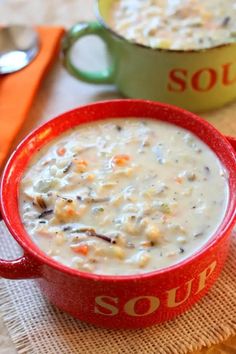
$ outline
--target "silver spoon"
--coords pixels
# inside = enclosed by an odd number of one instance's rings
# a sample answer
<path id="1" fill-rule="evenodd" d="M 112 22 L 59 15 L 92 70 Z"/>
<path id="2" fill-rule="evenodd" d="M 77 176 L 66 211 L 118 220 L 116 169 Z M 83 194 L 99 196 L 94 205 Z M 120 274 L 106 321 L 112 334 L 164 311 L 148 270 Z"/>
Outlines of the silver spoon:
<path id="1" fill-rule="evenodd" d="M 25 67 L 31 63 L 31 62 L 39 52 L 39 38 L 37 32 L 32 28 L 27 26 L 21 25 L 14 25 L 6 27 L 0 27 L 0 74 L 7 74 L 15 72 Z"/>

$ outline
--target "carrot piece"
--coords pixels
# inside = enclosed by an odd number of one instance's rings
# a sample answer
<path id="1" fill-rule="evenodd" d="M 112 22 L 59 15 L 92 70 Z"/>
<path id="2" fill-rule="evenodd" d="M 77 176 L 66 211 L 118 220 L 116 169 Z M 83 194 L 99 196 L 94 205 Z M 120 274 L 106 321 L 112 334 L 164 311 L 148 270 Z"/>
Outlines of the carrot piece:
<path id="1" fill-rule="evenodd" d="M 77 163 L 81 165 L 87 166 L 88 164 L 89 163 L 85 160 L 78 160 Z"/>
<path id="2" fill-rule="evenodd" d="M 62 148 L 59 148 L 57 149 L 57 153 L 59 156 L 63 156 L 65 154 L 66 150 L 63 146 Z"/>
<path id="3" fill-rule="evenodd" d="M 89 250 L 87 245 L 71 245 L 71 249 L 76 253 L 79 253 L 85 256 L 87 255 Z"/>
<path id="4" fill-rule="evenodd" d="M 127 164 L 129 162 L 130 158 L 130 156 L 125 154 L 121 154 L 119 155 L 115 155 L 112 160 L 113 160 L 114 163 L 118 165 L 122 165 L 120 166 Z"/>
<path id="5" fill-rule="evenodd" d="M 70 216 L 74 216 L 75 214 L 75 213 L 74 209 L 70 208 L 69 207 L 66 211 L 67 215 Z"/>
<path id="6" fill-rule="evenodd" d="M 88 162 L 85 160 L 74 160 L 74 162 L 76 165 L 77 171 L 80 172 L 85 172 L 87 165 L 88 167 Z"/>
<path id="7" fill-rule="evenodd" d="M 89 174 L 88 176 L 87 174 L 86 180 L 90 182 L 94 181 L 95 175 L 93 174 Z"/>
<path id="8" fill-rule="evenodd" d="M 178 184 L 182 184 L 183 182 L 183 178 L 182 178 L 178 176 L 178 177 L 175 178 L 175 180 Z"/>

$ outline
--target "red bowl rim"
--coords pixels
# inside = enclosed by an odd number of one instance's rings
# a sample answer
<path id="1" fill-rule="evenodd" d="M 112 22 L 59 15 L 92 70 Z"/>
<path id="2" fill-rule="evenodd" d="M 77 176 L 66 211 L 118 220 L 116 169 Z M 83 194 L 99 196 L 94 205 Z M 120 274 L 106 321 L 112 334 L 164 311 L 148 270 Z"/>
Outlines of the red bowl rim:
<path id="1" fill-rule="evenodd" d="M 22 224 L 18 212 L 16 216 L 21 225 L 21 236 L 17 232 L 15 226 L 11 223 L 5 203 L 6 198 L 9 198 L 8 189 L 4 188 L 8 179 L 12 177 L 12 168 L 18 156 L 32 138 L 36 136 L 57 121 L 62 121 L 65 116 L 75 113 L 86 108 L 92 109 L 103 105 L 122 104 L 130 104 L 134 103 L 142 105 L 153 106 L 159 107 L 160 109 L 167 110 L 181 114 L 188 117 L 188 119 L 192 119 L 206 128 L 208 133 L 215 134 L 220 138 L 231 159 L 236 166 L 236 154 L 233 148 L 227 139 L 215 128 L 209 123 L 195 114 L 178 107 L 171 105 L 147 100 L 135 99 L 112 99 L 83 105 L 75 109 L 63 113 L 41 125 L 26 136 L 11 155 L 4 169 L 1 182 L 0 191 L 0 207 L 3 219 L 13 237 L 24 250 L 27 256 L 33 256 L 33 259 L 40 261 L 39 265 L 45 264 L 61 272 L 80 278 L 112 282 L 134 280 L 150 278 L 154 276 L 163 275 L 189 264 L 199 258 L 218 242 L 233 226 L 236 221 L 236 192 L 229 194 L 229 200 L 225 216 L 221 223 L 215 232 L 204 246 L 190 256 L 175 264 L 161 269 L 141 274 L 121 275 L 106 275 L 83 272 L 67 266 L 54 260 L 39 249 L 35 243 L 31 239 L 25 230 Z M 232 178 L 234 186 L 236 190 L 236 167 L 235 172 Z M 12 198 L 17 195 L 15 188 L 10 197 Z M 148 118 L 155 118 L 150 116 L 145 116 Z M 17 185 L 19 185 L 20 177 Z M 84 123 L 79 123 L 79 125 Z M 229 190 L 230 193 L 230 185 Z"/>

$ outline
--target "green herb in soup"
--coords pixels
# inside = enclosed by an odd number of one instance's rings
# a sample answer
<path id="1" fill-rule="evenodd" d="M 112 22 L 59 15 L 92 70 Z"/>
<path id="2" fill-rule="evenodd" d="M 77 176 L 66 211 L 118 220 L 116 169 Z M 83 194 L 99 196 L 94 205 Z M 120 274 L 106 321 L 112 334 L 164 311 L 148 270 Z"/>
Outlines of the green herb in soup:
<path id="1" fill-rule="evenodd" d="M 110 13 L 109 24 L 116 32 L 128 39 L 153 48 L 157 48 L 181 50 L 186 50 L 207 48 L 219 45 L 225 43 L 234 42 L 236 39 L 236 0 L 130 0 L 115 0 Z"/>
<path id="2" fill-rule="evenodd" d="M 38 247 L 55 260 L 68 266 L 84 271 L 99 274 L 132 274 L 148 272 L 175 264 L 194 253 L 208 241 L 223 219 L 228 199 L 227 177 L 217 157 L 205 144 L 192 134 L 174 125 L 149 119 L 130 118 L 105 120 L 79 126 L 65 133 L 38 152 L 31 162 L 21 182 L 20 189 L 20 212 L 25 229 Z"/>

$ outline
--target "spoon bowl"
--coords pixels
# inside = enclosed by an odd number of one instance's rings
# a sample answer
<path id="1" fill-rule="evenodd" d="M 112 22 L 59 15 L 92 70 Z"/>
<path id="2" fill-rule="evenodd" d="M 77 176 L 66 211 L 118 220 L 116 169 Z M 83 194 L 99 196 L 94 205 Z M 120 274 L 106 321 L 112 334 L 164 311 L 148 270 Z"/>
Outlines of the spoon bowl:
<path id="1" fill-rule="evenodd" d="M 13 73 L 17 71 L 22 69 L 31 63 L 31 61 L 35 58 L 39 51 L 39 38 L 37 32 L 33 28 L 23 25 L 13 25 L 9 26 L 0 28 L 0 74 L 6 74 Z"/>

